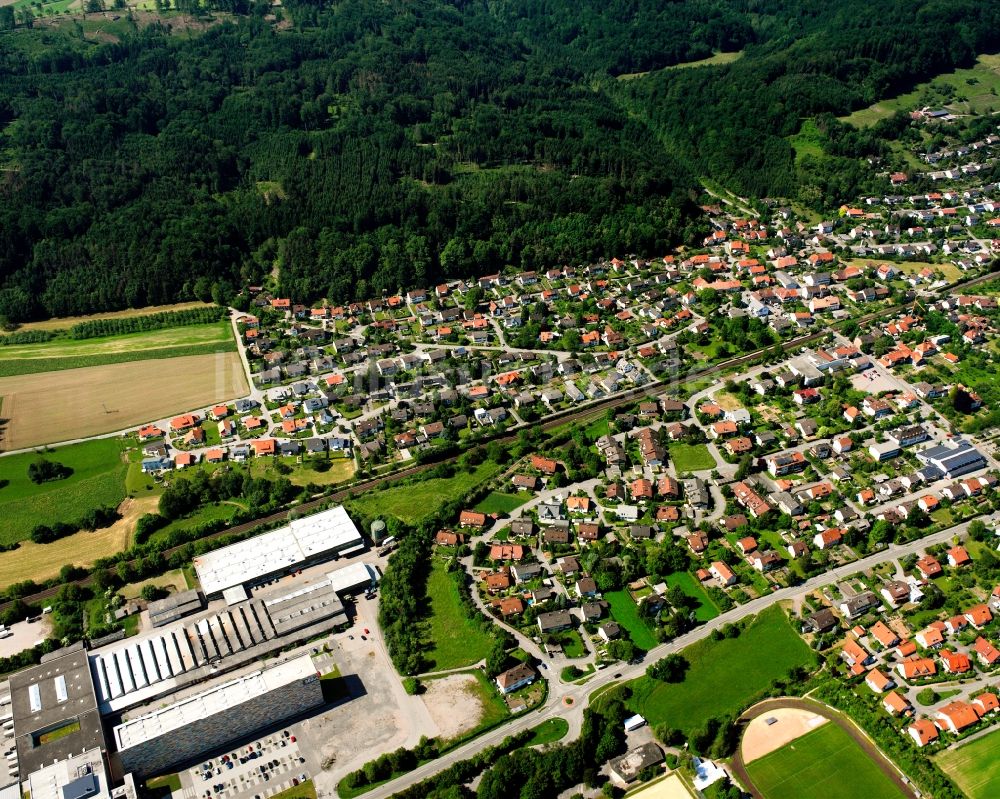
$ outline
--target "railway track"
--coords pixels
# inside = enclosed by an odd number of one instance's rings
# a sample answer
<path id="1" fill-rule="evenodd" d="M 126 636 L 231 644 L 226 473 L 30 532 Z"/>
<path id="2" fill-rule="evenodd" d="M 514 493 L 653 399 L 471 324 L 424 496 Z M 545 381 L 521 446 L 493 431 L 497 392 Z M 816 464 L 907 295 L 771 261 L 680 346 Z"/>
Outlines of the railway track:
<path id="1" fill-rule="evenodd" d="M 330 502 L 338 502 L 360 493 L 419 474 L 441 464 L 457 461 L 459 455 L 446 455 L 420 464 L 348 485 L 333 492 L 259 519 L 230 527 L 202 537 L 199 541 L 209 541 L 232 535 L 239 535 L 269 524 L 287 519 L 290 513 L 308 512 Z M 539 426 L 546 431 L 580 420 L 589 419 L 598 414 L 652 395 L 669 387 L 670 381 L 660 379 L 592 403 L 581 409 L 572 409 L 547 417 Z M 719 375 L 733 368 L 755 362 L 775 348 L 772 346 L 733 358 L 704 369 L 688 371 L 683 377 L 679 375 L 674 378 L 679 383 Z M 830 327 L 779 343 L 783 352 L 795 350 L 826 337 L 839 322 Z M 910 304 L 902 304 L 863 315 L 852 320 L 863 328 L 875 320 L 886 318 L 909 308 Z M 1000 271 L 991 273 L 947 286 L 937 292 L 939 296 L 977 285 L 999 277 Z M 56 595 L 61 583 L 20 599 L 29 604 L 40 604 Z M 500 443 L 514 443 L 518 430 L 526 428 L 518 426 L 502 434 L 484 439 L 476 445 L 494 440 Z M 159 552 L 158 557 L 166 559 L 190 542 Z M 89 586 L 93 578 L 89 575 L 69 583 L 84 587 Z M 11 605 L 12 600 L 0 603 L 0 613 Z M 128 562 L 133 565 L 138 558 Z"/>

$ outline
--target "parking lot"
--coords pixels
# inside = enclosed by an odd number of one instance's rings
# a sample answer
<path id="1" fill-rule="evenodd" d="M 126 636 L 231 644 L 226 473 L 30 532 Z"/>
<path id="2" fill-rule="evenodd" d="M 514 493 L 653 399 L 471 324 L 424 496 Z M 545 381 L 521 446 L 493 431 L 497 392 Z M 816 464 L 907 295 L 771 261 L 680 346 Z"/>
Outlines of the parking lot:
<path id="1" fill-rule="evenodd" d="M 344 679 L 345 696 L 316 714 L 248 740 L 180 772 L 181 792 L 172 799 L 266 799 L 306 779 L 312 779 L 321 795 L 332 795 L 338 779 L 347 771 L 358 768 L 375 753 L 416 744 L 422 735 L 433 736 L 439 732 L 420 697 L 407 695 L 387 656 L 377 625 L 378 598 L 365 599 L 363 595 L 356 598 L 351 627 L 328 637 L 323 643 L 314 641 L 300 649 L 311 654 L 318 673 L 326 674 L 336 667 Z M 282 657 L 294 657 L 296 651 Z"/>
<path id="2" fill-rule="evenodd" d="M 349 699 L 295 726 L 303 735 L 305 751 L 327 767 L 312 774 L 319 796 L 334 796 L 336 782 L 348 772 L 358 768 L 377 754 L 404 746 L 414 746 L 424 734 L 433 738 L 439 731 L 421 697 L 407 695 L 388 657 L 376 621 L 378 601 L 358 597 L 356 622 L 350 630 L 332 636 L 329 660 L 336 664 L 346 679 Z M 318 667 L 324 660 L 315 658 Z"/>
<path id="3" fill-rule="evenodd" d="M 278 657 L 284 659 L 311 652 L 317 672 L 324 675 L 336 668 L 343 679 L 343 695 L 321 711 L 240 743 L 179 773 L 181 788 L 172 799 L 266 799 L 306 779 L 313 780 L 320 795 L 332 795 L 337 781 L 344 773 L 362 766 L 374 753 L 417 744 L 422 736 L 434 737 L 439 731 L 420 696 L 408 696 L 390 661 L 377 624 L 378 594 L 367 598 L 362 593 L 350 603 L 351 624 L 347 629 L 331 634 L 323 641 L 313 641 Z M 320 574 L 315 568 L 298 577 L 298 582 L 305 585 Z M 204 688 L 200 685 L 190 687 L 191 693 Z M 209 762 L 211 774 L 205 776 Z"/>
<path id="4" fill-rule="evenodd" d="M 32 621 L 24 621 L 13 624 L 8 629 L 10 634 L 0 638 L 0 657 L 9 657 L 34 646 L 42 640 L 48 637 L 51 627 L 50 616 L 44 615 Z"/>
<path id="5" fill-rule="evenodd" d="M 263 799 L 308 779 L 314 767 L 300 750 L 297 736 L 288 728 L 256 739 L 186 770 L 180 774 L 184 799 L 241 799 L 245 797 Z"/>

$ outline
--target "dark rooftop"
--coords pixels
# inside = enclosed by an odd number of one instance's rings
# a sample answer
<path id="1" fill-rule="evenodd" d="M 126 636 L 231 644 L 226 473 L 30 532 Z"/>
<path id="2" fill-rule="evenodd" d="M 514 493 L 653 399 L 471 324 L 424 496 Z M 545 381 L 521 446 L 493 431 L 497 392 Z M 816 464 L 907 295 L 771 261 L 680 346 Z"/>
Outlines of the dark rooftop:
<path id="1" fill-rule="evenodd" d="M 10 691 L 20 775 L 21 780 L 42 767 L 89 749 L 106 747 L 92 676 L 86 650 L 81 647 L 69 649 L 63 654 L 55 653 L 44 663 L 23 670 L 10 677 Z M 43 743 L 46 734 L 72 726 L 78 725 L 77 729 L 56 736 Z"/>
<path id="2" fill-rule="evenodd" d="M 150 602 L 147 608 L 152 626 L 159 627 L 177 620 L 188 614 L 202 610 L 205 606 L 205 601 L 199 591 L 193 589 L 175 593 L 163 599 Z"/>

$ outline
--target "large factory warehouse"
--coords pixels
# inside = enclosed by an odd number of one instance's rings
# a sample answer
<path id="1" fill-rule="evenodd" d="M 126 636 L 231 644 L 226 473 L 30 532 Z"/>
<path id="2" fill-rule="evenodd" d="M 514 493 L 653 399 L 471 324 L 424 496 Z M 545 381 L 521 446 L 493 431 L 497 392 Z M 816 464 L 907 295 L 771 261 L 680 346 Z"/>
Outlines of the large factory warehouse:
<path id="1" fill-rule="evenodd" d="M 194 559 L 194 565 L 204 594 L 210 599 L 225 595 L 228 601 L 239 601 L 246 598 L 244 588 L 254 586 L 297 569 L 345 555 L 355 554 L 365 549 L 362 535 L 343 507 L 339 506 L 313 515 L 292 520 L 287 526 L 205 554 Z"/>
<path id="2" fill-rule="evenodd" d="M 310 652 L 317 654 L 317 643 L 350 624 L 351 596 L 378 585 L 379 568 L 355 558 L 327 566 L 326 562 L 365 551 L 364 538 L 342 506 L 292 520 L 284 527 L 199 556 L 193 562 L 200 584 L 139 607 L 139 624 L 130 636 L 122 631 L 93 648 L 83 641 L 44 655 L 39 664 L 14 673 L 0 693 L 10 786 L 0 785 L 0 799 L 20 799 L 27 789 L 33 799 L 136 799 L 136 782 L 196 761 L 207 752 L 256 735 L 279 724 L 307 716 L 325 705 L 321 678 Z M 335 668 L 327 661 L 320 668 Z"/>
<path id="3" fill-rule="evenodd" d="M 303 656 L 267 669 L 242 676 L 123 723 L 114 728 L 113 737 L 123 768 L 140 778 L 164 771 L 200 755 L 208 740 L 218 747 L 252 734 L 268 726 L 298 715 L 323 703 L 321 683 L 309 656 Z"/>

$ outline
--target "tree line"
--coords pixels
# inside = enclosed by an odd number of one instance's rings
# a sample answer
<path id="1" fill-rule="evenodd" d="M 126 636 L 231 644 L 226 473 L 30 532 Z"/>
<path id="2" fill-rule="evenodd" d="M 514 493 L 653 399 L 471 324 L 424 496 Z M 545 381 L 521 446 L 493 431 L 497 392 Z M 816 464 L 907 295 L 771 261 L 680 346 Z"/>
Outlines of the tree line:
<path id="1" fill-rule="evenodd" d="M 228 313 L 227 309 L 217 306 L 203 307 L 131 317 L 90 320 L 74 324 L 68 331 L 68 337 L 77 340 L 113 336 L 200 324 L 207 324 L 225 319 Z"/>

